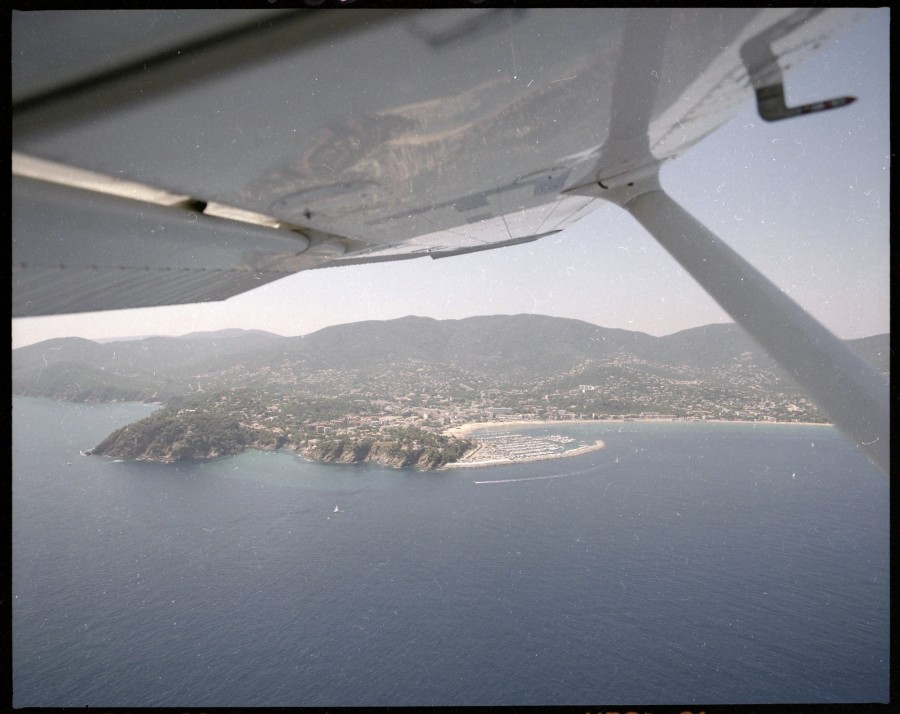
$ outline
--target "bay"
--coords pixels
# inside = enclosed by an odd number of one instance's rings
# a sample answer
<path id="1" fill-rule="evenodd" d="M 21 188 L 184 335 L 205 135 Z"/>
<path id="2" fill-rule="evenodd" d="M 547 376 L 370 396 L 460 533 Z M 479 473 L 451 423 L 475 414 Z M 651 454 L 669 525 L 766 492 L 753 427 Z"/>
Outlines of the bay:
<path id="1" fill-rule="evenodd" d="M 829 426 L 613 422 L 559 425 L 552 432 L 607 443 L 601 451 L 551 461 L 434 473 L 314 463 L 289 454 L 252 452 L 211 462 L 171 465 L 123 462 L 79 455 L 115 428 L 151 413 L 144 404 L 80 405 L 16 397 L 13 402 L 13 705 L 18 706 L 296 706 L 823 702 L 887 701 L 889 679 L 889 484 Z"/>

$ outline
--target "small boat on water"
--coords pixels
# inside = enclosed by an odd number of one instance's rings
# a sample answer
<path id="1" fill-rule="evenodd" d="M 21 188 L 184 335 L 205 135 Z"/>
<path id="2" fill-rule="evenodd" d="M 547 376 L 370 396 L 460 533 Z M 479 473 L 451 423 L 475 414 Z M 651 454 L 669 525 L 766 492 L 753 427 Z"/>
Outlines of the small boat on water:
<path id="1" fill-rule="evenodd" d="M 338 513 L 341 512 L 338 506 L 336 505 L 334 508 L 334 513 Z"/>

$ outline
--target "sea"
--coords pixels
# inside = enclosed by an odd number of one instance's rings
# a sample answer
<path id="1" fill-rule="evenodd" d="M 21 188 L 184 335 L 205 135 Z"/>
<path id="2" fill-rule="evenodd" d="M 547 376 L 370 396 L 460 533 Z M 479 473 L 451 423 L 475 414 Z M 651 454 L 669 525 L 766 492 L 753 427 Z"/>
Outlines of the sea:
<path id="1" fill-rule="evenodd" d="M 91 405 L 13 398 L 12 566 L 13 698 L 14 707 L 152 707 L 550 705 L 886 702 L 889 696 L 889 483 L 830 426 L 614 421 L 558 425 L 551 431 L 585 441 L 604 440 L 606 448 L 574 457 L 514 465 L 432 472 L 314 463 L 292 454 L 253 452 L 196 464 L 154 464 L 81 456 L 116 428 L 152 413 L 153 406 L 138 403 Z"/>

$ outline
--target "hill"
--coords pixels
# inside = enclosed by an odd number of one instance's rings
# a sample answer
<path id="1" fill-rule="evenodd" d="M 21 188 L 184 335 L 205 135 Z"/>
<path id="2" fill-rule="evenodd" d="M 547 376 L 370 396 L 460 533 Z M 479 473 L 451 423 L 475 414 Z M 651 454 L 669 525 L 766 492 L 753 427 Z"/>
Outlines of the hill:
<path id="1" fill-rule="evenodd" d="M 167 404 L 152 416 L 113 433 L 90 452 L 126 458 L 166 461 L 216 457 L 249 448 L 294 450 L 316 460 L 349 462 L 367 460 L 395 466 L 438 467 L 462 457 L 474 444 L 443 432 L 447 427 L 505 416 L 524 419 L 600 419 L 654 416 L 670 418 L 823 421 L 821 414 L 741 329 L 731 324 L 703 326 L 664 337 L 601 327 L 577 320 L 534 315 L 512 315 L 443 320 L 411 316 L 391 321 L 372 321 L 333 326 L 302 337 L 285 337 L 258 331 L 231 330 L 100 344 L 79 338 L 57 339 L 13 351 L 13 394 L 81 401 L 146 400 Z M 887 334 L 849 343 L 885 372 L 890 362 Z"/>
<path id="2" fill-rule="evenodd" d="M 406 380 L 410 376 L 444 378 L 476 387 L 529 384 L 564 385 L 578 379 L 597 381 L 626 372 L 672 379 L 688 379 L 723 387 L 752 375 L 765 387 L 794 389 L 792 381 L 734 324 L 708 325 L 661 337 L 625 330 L 605 328 L 578 320 L 537 315 L 513 315 L 444 320 L 411 316 L 393 320 L 361 322 L 332 326 L 302 337 L 284 337 L 257 330 L 227 330 L 172 337 L 155 337 L 102 344 L 79 338 L 53 339 L 12 351 L 13 394 L 81 401 L 162 400 L 195 392 L 243 387 L 284 386 L 318 383 L 323 386 L 377 379 Z M 849 342 L 850 346 L 886 374 L 889 369 L 889 336 L 879 335 Z"/>

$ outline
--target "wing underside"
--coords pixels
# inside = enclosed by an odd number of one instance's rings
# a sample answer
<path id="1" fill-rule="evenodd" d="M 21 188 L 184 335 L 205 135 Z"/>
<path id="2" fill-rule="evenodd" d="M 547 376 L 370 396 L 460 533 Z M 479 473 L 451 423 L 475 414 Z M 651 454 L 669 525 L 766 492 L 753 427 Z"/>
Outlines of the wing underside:
<path id="1" fill-rule="evenodd" d="M 353 11 L 111 12 L 13 13 L 13 316 L 23 316 L 219 300 L 301 270 L 426 256 L 443 257 L 524 242 L 561 231 L 597 207 L 604 190 L 675 157 L 733 116 L 754 90 L 741 50 L 765 38 L 773 59 L 786 67 L 828 39 L 852 18 L 849 11 L 729 9 L 552 10 L 488 9 L 434 12 Z"/>

